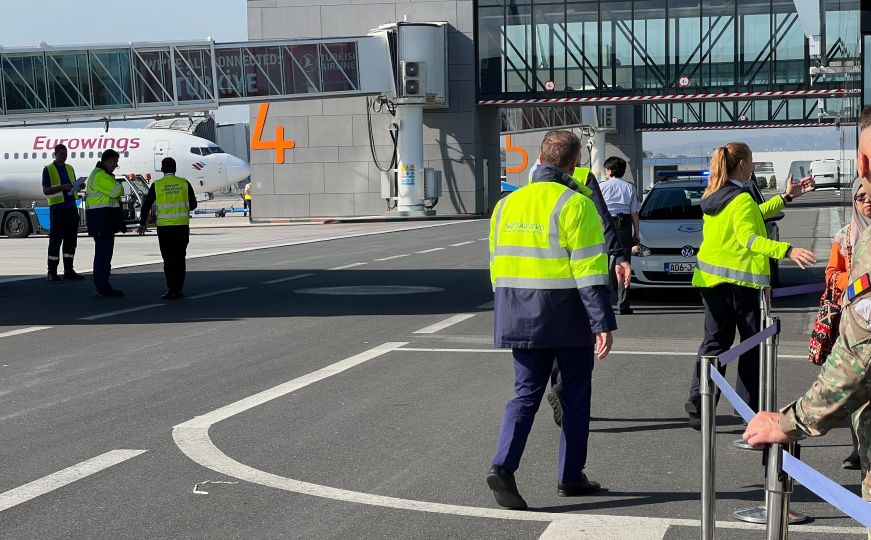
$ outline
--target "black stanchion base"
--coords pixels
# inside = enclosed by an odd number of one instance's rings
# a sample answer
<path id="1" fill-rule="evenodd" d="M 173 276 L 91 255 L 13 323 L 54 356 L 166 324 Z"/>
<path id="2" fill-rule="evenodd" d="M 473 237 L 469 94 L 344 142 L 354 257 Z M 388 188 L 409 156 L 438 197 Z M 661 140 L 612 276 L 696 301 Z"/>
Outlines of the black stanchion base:
<path id="1" fill-rule="evenodd" d="M 747 442 L 742 439 L 737 440 L 733 441 L 732 446 L 736 448 L 744 450 L 756 451 L 760 451 L 763 449 L 752 448 Z"/>
<path id="2" fill-rule="evenodd" d="M 763 524 L 767 524 L 767 510 L 765 506 L 758 506 L 734 511 L 733 516 L 738 520 L 751 523 Z M 789 511 L 789 524 L 798 524 L 806 522 L 810 519 L 808 515 L 795 511 Z"/>

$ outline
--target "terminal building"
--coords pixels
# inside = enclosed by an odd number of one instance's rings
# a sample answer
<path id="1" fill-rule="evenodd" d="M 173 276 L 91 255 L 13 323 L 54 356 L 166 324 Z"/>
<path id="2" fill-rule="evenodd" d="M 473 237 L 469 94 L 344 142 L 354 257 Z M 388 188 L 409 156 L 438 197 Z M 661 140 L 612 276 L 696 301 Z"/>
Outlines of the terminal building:
<path id="1" fill-rule="evenodd" d="M 684 129 L 692 126 L 729 127 L 808 125 L 833 121 L 832 111 L 855 117 L 861 78 L 850 67 L 860 65 L 859 0 L 826 0 L 816 40 L 810 39 L 793 0 L 754 0 L 737 2 L 664 0 L 598 1 L 461 0 L 402 2 L 383 0 L 248 0 L 249 38 L 253 40 L 360 35 L 389 21 L 443 21 L 448 22 L 449 108 L 425 111 L 423 140 L 426 165 L 442 171 L 444 192 L 436 210 L 441 214 L 486 213 L 498 196 L 501 158 L 504 135 L 513 131 L 513 145 L 526 149 L 528 167 L 534 161 L 543 130 L 559 124 L 526 122 L 511 110 L 564 105 L 613 105 L 615 129 L 606 130 L 604 154 L 625 156 L 631 180 L 643 170 L 641 130 Z M 383 214 L 387 208 L 380 194 L 381 173 L 373 162 L 370 140 L 380 161 L 387 161 L 392 151 L 389 114 L 368 114 L 365 97 L 275 103 L 270 107 L 267 134 L 279 123 L 296 142 L 283 164 L 276 163 L 270 151 L 252 151 L 252 177 L 258 218 L 274 217 Z M 813 47 L 824 47 L 826 64 L 837 67 L 825 75 L 811 76 L 811 68 L 818 64 Z M 505 174 L 520 183 L 526 171 Z M 680 98 L 705 93 L 709 98 Z M 252 106 L 252 125 L 258 110 Z M 714 94 L 735 94 L 725 99 Z"/>

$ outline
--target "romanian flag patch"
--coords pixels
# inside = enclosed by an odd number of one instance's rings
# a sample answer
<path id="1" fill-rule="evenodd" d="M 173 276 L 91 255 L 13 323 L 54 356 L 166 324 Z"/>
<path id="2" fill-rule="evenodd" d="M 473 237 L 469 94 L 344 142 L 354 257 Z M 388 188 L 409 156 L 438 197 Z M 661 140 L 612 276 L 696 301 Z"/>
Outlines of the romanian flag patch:
<path id="1" fill-rule="evenodd" d="M 871 290 L 871 278 L 867 272 L 849 285 L 846 291 L 848 301 L 851 301 L 855 298 Z"/>

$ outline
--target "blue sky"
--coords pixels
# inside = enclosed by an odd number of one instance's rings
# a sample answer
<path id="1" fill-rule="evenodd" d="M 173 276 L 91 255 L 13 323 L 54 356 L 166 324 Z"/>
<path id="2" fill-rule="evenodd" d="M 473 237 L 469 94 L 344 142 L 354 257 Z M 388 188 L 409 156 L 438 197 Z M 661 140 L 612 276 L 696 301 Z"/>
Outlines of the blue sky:
<path id="1" fill-rule="evenodd" d="M 7 6 L 5 16 L 0 17 L 0 46 L 7 47 L 35 46 L 42 42 L 53 45 L 138 42 L 143 41 L 168 41 L 203 40 L 209 37 L 217 41 L 247 41 L 247 2 L 243 0 L 126 0 L 119 2 L 88 0 L 54 0 L 24 1 L 16 0 L 14 9 Z M 223 122 L 248 120 L 248 106 L 237 106 L 219 109 L 217 120 Z M 104 11 L 108 11 L 108 15 L 100 15 Z"/>

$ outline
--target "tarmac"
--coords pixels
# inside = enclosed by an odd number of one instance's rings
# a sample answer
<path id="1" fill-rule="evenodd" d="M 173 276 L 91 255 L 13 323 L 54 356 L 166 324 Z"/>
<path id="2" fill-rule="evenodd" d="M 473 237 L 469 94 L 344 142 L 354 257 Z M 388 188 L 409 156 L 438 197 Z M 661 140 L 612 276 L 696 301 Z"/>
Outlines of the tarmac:
<path id="1" fill-rule="evenodd" d="M 122 299 L 96 298 L 89 282 L 55 284 L 36 279 L 0 283 L 0 355 L 0 535 L 4 538 L 316 538 L 683 539 L 699 537 L 700 434 L 688 428 L 683 409 L 696 350 L 702 336 L 702 310 L 697 291 L 633 291 L 634 315 L 619 317 L 613 353 L 595 368 L 588 474 L 607 488 L 594 496 L 561 499 L 556 493 L 556 459 L 559 434 L 546 403 L 540 410 L 516 479 L 531 511 L 513 512 L 498 508 L 484 482 L 503 408 L 513 391 L 510 353 L 492 348 L 492 295 L 489 282 L 485 220 L 420 223 L 196 227 L 192 235 L 185 300 L 162 302 L 163 278 L 154 236 L 119 238 L 112 284 L 126 292 Z M 765 538 L 764 527 L 736 522 L 731 512 L 763 501 L 761 454 L 732 448 L 744 427 L 723 400 L 718 408 L 717 461 L 717 538 Z M 807 272 L 784 262 L 783 284 L 820 282 L 832 234 L 841 225 L 833 194 L 818 193 L 796 202 L 780 224 L 782 238 L 815 250 L 821 262 Z M 776 301 L 775 312 L 783 320 L 777 400 L 782 406 L 806 389 L 819 371 L 806 360 L 808 328 L 820 296 L 811 294 Z M 859 538 L 865 530 L 799 485 L 791 506 L 813 517 L 811 524 L 790 527 L 791 539 Z M 857 493 L 860 473 L 840 469 L 851 440 L 845 427 L 803 444 L 802 460 Z M 41 274 L 46 239 L 0 240 L 1 280 Z M 81 251 L 80 270 L 89 258 Z"/>

